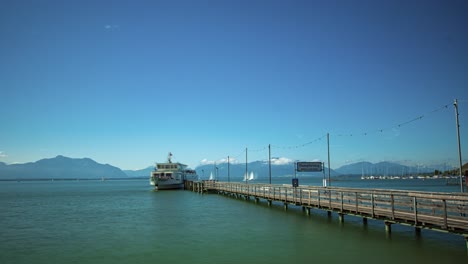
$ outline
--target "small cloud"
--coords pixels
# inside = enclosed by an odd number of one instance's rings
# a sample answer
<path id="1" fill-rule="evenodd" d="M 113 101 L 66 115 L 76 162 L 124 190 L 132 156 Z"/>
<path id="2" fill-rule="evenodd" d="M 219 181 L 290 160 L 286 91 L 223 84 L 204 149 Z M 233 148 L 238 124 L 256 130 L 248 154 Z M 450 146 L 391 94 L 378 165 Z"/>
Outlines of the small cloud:
<path id="1" fill-rule="evenodd" d="M 104 27 L 105 30 L 110 31 L 118 30 L 120 27 L 119 25 L 113 24 L 106 24 Z"/>
<path id="2" fill-rule="evenodd" d="M 4 158 L 8 156 L 5 152 L 1 151 L 0 152 L 0 158 Z"/>
<path id="3" fill-rule="evenodd" d="M 278 158 L 272 158 L 271 160 L 271 164 L 274 165 L 282 165 L 289 164 L 293 162 L 294 161 L 288 158 L 282 157 Z"/>
<path id="4" fill-rule="evenodd" d="M 229 163 L 234 164 L 236 164 L 240 162 L 235 158 L 231 158 L 231 156 L 229 159 Z M 222 158 L 224 159 L 220 159 L 217 163 L 219 164 L 224 163 L 228 163 L 228 159 L 226 158 Z"/>
<path id="5" fill-rule="evenodd" d="M 201 165 L 205 165 L 214 164 L 214 161 L 211 161 L 206 159 L 202 159 L 200 162 Z"/>
<path id="6" fill-rule="evenodd" d="M 214 165 L 215 163 L 217 164 L 228 163 L 227 157 L 222 159 L 218 160 L 217 161 L 213 160 L 204 159 L 200 161 L 200 164 L 203 165 Z M 229 163 L 232 164 L 238 164 L 239 162 L 236 158 L 230 157 L 229 159 Z"/>
<path id="7" fill-rule="evenodd" d="M 201 165 L 214 165 L 215 163 L 217 164 L 228 163 L 227 157 L 222 159 L 218 160 L 217 161 L 205 159 L 202 159 L 200 162 Z M 230 158 L 229 161 L 230 164 L 237 164 L 240 162 L 235 158 Z"/>

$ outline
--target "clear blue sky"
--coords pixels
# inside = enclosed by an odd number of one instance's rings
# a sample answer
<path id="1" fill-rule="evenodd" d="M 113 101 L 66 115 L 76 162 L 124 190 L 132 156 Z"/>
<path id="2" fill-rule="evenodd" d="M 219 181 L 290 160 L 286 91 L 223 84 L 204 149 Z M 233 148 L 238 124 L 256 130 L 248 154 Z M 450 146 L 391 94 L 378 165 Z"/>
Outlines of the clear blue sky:
<path id="1" fill-rule="evenodd" d="M 169 150 L 174 154 L 174 159 L 194 167 L 202 162 L 217 161 L 230 155 L 243 162 L 245 158 L 244 148 L 249 147 L 249 160 L 268 159 L 267 145 L 272 144 L 272 156 L 296 160 L 327 160 L 326 132 L 330 133 L 331 168 L 358 161 L 395 161 L 414 164 L 445 163 L 456 165 L 458 158 L 453 100 L 459 98 L 462 145 L 464 162 L 468 156 L 468 1 L 458 1 L 205 1 L 32 1 L 2 0 L 0 7 L 0 161 L 8 163 L 29 162 L 61 155 L 77 158 L 87 157 L 125 169 L 140 169 L 165 160 Z M 397 125 L 422 115 L 424 118 L 399 127 Z M 288 148 L 310 142 L 304 147 Z"/>

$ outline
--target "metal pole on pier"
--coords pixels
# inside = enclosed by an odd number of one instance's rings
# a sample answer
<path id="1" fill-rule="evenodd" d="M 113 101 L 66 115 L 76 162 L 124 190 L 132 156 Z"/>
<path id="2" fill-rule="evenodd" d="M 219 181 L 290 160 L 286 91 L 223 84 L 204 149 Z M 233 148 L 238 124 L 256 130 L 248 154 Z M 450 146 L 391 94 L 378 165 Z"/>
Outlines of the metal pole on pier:
<path id="1" fill-rule="evenodd" d="M 461 192 L 464 192 L 463 182 L 462 175 L 462 165 L 461 146 L 460 141 L 459 122 L 458 103 L 456 98 L 454 101 L 454 105 L 456 117 L 457 136 L 458 144 L 459 165 L 459 176 L 460 186 Z"/>
<path id="2" fill-rule="evenodd" d="M 326 187 L 326 182 L 325 173 L 325 169 L 324 162 L 322 162 L 322 167 L 323 175 L 322 186 L 325 187 Z"/>
<path id="3" fill-rule="evenodd" d="M 248 182 L 248 172 L 247 157 L 247 153 L 248 149 L 246 147 L 246 160 L 245 169 L 246 167 L 245 178 L 247 184 Z"/>
<path id="4" fill-rule="evenodd" d="M 269 151 L 269 184 L 271 184 L 271 147 L 269 143 L 268 147 Z"/>
<path id="5" fill-rule="evenodd" d="M 328 155 L 328 186 L 331 186 L 330 175 L 330 152 L 329 137 L 329 133 L 327 133 L 327 139 Z"/>
<path id="6" fill-rule="evenodd" d="M 230 182 L 230 159 L 228 155 L 228 182 Z"/>
<path id="7" fill-rule="evenodd" d="M 215 175 L 214 178 L 215 176 L 215 181 L 219 180 L 218 179 L 217 170 L 218 169 L 216 165 L 216 161 L 214 164 Z"/>

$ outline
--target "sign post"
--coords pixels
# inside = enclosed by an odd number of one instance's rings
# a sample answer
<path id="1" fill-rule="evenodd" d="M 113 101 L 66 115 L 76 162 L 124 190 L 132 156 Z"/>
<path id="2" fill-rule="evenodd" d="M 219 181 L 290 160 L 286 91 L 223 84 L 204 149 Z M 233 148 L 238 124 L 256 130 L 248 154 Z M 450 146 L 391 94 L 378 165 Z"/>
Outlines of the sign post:
<path id="1" fill-rule="evenodd" d="M 296 165 L 296 170 L 294 171 L 301 172 L 318 172 L 322 171 L 325 173 L 324 168 L 323 162 L 297 162 Z M 324 175 L 323 184 L 325 188 L 326 185 L 325 174 Z"/>
<path id="2" fill-rule="evenodd" d="M 294 170 L 294 178 L 292 180 L 292 187 L 296 188 L 299 185 L 298 180 L 296 175 L 296 171 L 299 171 L 297 170 L 298 166 L 298 164 L 296 161 L 294 164 L 295 169 Z"/>

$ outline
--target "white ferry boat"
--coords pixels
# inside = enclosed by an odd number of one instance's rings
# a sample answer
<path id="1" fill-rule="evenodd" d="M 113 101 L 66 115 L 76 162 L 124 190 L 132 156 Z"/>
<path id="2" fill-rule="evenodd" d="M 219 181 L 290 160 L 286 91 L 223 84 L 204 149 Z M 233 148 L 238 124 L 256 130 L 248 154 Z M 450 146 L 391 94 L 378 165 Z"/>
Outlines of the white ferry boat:
<path id="1" fill-rule="evenodd" d="M 156 190 L 173 189 L 180 189 L 184 187 L 184 181 L 186 180 L 193 181 L 198 180 L 198 176 L 195 170 L 187 169 L 187 165 L 179 163 L 173 163 L 171 160 L 173 154 L 169 153 L 167 163 L 156 163 L 155 169 L 151 172 L 150 179 L 150 184 L 154 186 Z"/>

